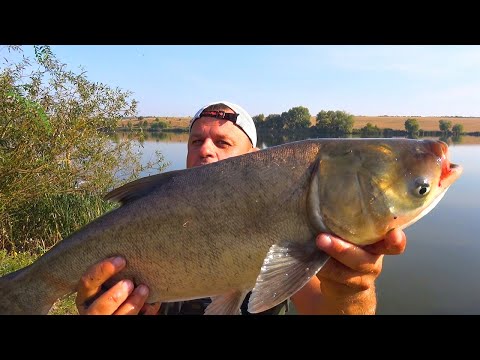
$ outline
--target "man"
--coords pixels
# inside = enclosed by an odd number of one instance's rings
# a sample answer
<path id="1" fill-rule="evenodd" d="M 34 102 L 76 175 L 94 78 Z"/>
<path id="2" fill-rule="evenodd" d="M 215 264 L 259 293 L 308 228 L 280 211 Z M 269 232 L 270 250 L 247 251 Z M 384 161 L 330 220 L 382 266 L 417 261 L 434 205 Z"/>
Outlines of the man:
<path id="1" fill-rule="evenodd" d="M 406 237 L 403 231 L 395 230 L 389 233 L 383 241 L 361 248 L 328 234 L 319 234 L 316 239 L 316 246 L 332 257 L 317 274 L 304 287 L 290 298 L 299 314 L 374 314 L 376 309 L 375 279 L 380 275 L 384 255 L 402 254 L 406 245 Z M 188 168 L 207 164 L 258 150 L 256 146 L 257 136 L 254 122 L 245 110 L 238 105 L 223 101 L 204 106 L 191 119 L 186 164 Z M 161 304 L 145 304 L 148 294 L 148 284 L 140 284 L 135 288 L 131 280 L 123 280 L 107 290 L 102 285 L 112 276 L 122 270 L 126 263 L 124 258 L 109 258 L 93 266 L 87 271 L 79 282 L 76 303 L 80 314 L 158 314 Z M 163 313 L 184 313 L 194 304 L 200 306 L 200 313 L 208 302 L 192 300 L 192 302 L 174 303 L 163 309 Z M 280 304 L 277 311 L 266 313 L 280 313 L 286 304 Z"/>

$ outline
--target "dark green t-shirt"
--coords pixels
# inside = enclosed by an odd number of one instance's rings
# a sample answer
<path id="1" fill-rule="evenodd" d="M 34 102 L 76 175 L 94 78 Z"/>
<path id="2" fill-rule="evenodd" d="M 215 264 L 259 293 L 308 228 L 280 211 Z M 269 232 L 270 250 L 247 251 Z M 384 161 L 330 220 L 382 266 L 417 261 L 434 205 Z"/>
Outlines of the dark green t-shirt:
<path id="1" fill-rule="evenodd" d="M 163 315 L 203 315 L 206 308 L 211 302 L 211 298 L 204 298 L 181 302 L 162 303 L 159 313 Z M 283 315 L 287 313 L 289 309 L 289 299 L 288 299 L 274 307 L 258 314 L 252 314 L 247 311 L 248 307 L 248 303 L 251 293 L 250 291 L 245 298 L 241 306 L 241 311 L 242 315 Z"/>

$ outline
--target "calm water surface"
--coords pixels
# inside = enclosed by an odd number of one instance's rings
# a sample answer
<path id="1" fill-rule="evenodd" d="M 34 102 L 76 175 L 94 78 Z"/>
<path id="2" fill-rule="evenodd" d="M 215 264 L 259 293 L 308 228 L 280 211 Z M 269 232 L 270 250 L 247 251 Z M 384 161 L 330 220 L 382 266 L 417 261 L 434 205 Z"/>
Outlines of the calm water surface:
<path id="1" fill-rule="evenodd" d="M 459 143 L 450 144 L 451 161 L 460 164 L 464 167 L 464 172 L 460 179 L 450 188 L 439 204 L 426 216 L 405 230 L 408 240 L 406 251 L 400 256 L 387 256 L 384 260 L 382 273 L 377 282 L 378 306 L 377 314 L 480 314 L 480 144 L 480 138 L 464 136 Z M 148 161 L 156 149 L 161 151 L 170 164 L 166 171 L 185 168 L 187 135 L 169 135 L 162 139 L 151 138 L 144 141 L 141 148 L 144 161 Z M 263 148 L 285 142 L 285 139 L 263 140 L 259 137 L 259 147 Z"/>

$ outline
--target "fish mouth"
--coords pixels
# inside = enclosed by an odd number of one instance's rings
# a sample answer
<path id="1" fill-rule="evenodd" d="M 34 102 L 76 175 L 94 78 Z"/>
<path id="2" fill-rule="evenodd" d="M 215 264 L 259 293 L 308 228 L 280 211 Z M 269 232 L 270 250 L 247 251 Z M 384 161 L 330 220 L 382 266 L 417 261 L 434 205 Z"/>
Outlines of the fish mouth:
<path id="1" fill-rule="evenodd" d="M 459 164 L 451 163 L 449 160 L 449 148 L 447 144 L 442 141 L 438 140 L 433 142 L 432 143 L 431 148 L 434 153 L 438 156 L 441 163 L 441 172 L 439 184 L 439 187 L 443 187 L 448 188 L 452 183 L 456 181 L 463 171 L 463 167 Z"/>
<path id="2" fill-rule="evenodd" d="M 439 157 L 442 164 L 442 172 L 440 175 L 440 180 L 438 185 L 446 188 L 448 187 L 459 178 L 463 171 L 463 167 L 461 165 L 450 162 L 449 157 L 448 145 L 443 142 L 439 140 L 434 147 L 434 151 Z"/>
<path id="3" fill-rule="evenodd" d="M 452 177 L 454 178 L 453 181 L 457 179 L 461 174 L 463 171 L 463 167 L 460 165 L 453 163 L 449 163 L 448 166 L 448 173 L 443 174 L 443 172 L 442 171 L 442 176 L 449 177 L 451 178 Z"/>

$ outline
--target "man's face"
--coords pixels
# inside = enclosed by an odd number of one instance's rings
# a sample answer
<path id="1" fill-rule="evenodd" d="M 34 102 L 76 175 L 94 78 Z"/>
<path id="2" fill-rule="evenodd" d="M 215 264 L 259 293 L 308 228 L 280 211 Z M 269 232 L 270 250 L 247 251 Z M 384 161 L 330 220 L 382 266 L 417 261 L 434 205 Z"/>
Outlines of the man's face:
<path id="1" fill-rule="evenodd" d="M 255 150 L 246 134 L 231 121 L 207 117 L 202 117 L 194 122 L 190 134 L 188 142 L 187 168 L 211 163 L 231 157 L 241 155 Z"/>

